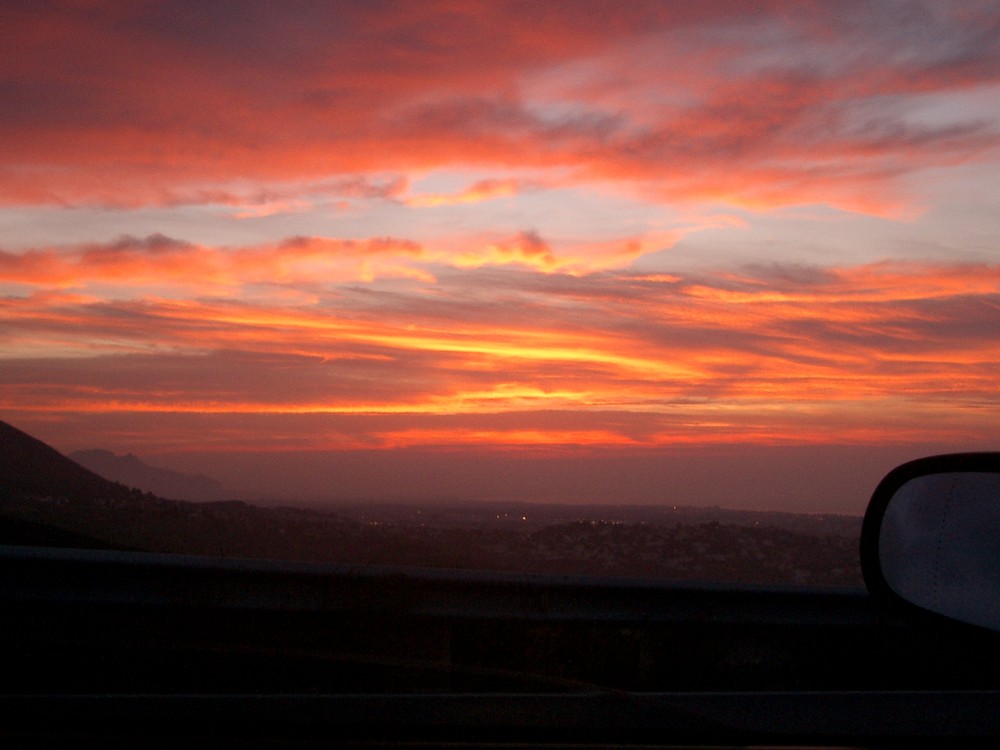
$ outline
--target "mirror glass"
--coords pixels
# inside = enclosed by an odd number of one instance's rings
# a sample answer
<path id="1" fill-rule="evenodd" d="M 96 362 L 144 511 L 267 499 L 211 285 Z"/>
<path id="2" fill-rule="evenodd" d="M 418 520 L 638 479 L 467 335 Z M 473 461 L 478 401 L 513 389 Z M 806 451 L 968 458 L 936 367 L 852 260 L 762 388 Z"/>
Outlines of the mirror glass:
<path id="1" fill-rule="evenodd" d="M 879 532 L 878 555 L 885 582 L 903 599 L 937 614 L 1000 631 L 1000 473 L 971 471 L 935 473 L 913 478 L 901 485 L 887 504 Z"/>

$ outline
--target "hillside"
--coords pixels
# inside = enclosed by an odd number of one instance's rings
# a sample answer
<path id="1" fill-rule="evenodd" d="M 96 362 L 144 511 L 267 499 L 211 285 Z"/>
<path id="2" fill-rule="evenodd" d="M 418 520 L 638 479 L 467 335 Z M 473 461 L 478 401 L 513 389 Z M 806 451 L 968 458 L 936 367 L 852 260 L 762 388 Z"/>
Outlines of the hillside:
<path id="1" fill-rule="evenodd" d="M 219 482 L 203 475 L 191 475 L 149 465 L 131 453 L 120 456 L 106 450 L 94 449 L 71 453 L 69 458 L 103 477 L 163 497 L 181 500 L 206 501 L 222 499 L 223 491 Z"/>
<path id="2" fill-rule="evenodd" d="M 164 499 L 103 479 L 14 427 L 0 422 L 0 543 L 113 548 L 217 556 L 305 560 L 358 565 L 398 565 L 568 575 L 621 576 L 685 580 L 856 586 L 861 583 L 857 559 L 856 519 L 821 518 L 799 519 L 783 514 L 729 512 L 718 509 L 621 508 L 609 506 L 484 506 L 472 501 L 454 506 L 397 507 L 375 503 L 336 512 L 284 507 L 267 508 L 236 501 L 196 503 Z"/>
<path id="3" fill-rule="evenodd" d="M 0 421 L 0 499 L 9 499 L 17 497 L 43 497 L 73 499 L 124 498 L 130 495 L 131 491 L 123 485 L 106 479 L 74 462 L 48 445 L 5 422 Z"/>

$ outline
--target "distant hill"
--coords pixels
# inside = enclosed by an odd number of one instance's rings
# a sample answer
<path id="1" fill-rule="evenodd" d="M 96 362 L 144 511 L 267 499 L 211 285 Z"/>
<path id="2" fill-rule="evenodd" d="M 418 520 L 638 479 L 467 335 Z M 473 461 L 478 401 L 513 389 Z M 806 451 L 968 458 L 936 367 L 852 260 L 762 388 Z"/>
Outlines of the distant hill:
<path id="1" fill-rule="evenodd" d="M 474 503 L 451 507 L 414 507 L 369 503 L 348 513 L 285 507 L 258 507 L 239 501 L 198 503 L 163 498 L 108 481 L 19 430 L 0 421 L 0 544 L 104 548 L 229 557 L 319 561 L 360 566 L 395 565 L 569 575 L 623 576 L 687 581 L 860 586 L 855 519 L 817 517 L 808 522 L 789 515 L 727 511 L 722 509 L 622 508 L 614 506 L 548 506 L 522 504 L 482 507 Z"/>
<path id="2" fill-rule="evenodd" d="M 191 475 L 148 465 L 133 454 L 119 456 L 107 450 L 96 449 L 71 453 L 69 457 L 83 466 L 104 477 L 163 497 L 181 500 L 202 501 L 220 500 L 223 496 L 223 491 L 219 482 L 203 475 Z"/>
<path id="3" fill-rule="evenodd" d="M 71 460 L 43 442 L 0 420 L 0 499 L 18 497 L 45 497 L 79 499 L 124 498 L 133 494 L 128 487 L 108 480 Z"/>

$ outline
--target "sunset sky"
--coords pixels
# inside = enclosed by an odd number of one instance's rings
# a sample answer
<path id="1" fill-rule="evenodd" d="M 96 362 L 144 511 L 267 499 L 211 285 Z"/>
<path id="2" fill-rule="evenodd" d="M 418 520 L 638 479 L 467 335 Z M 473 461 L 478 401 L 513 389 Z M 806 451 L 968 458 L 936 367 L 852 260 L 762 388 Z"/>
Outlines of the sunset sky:
<path id="1" fill-rule="evenodd" d="M 1000 449 L 1000 5 L 993 2 L 431 2 L 79 2 L 0 5 L 0 418 L 67 452 L 88 447 L 135 453 L 151 464 L 215 475 L 236 493 L 280 498 L 421 497 L 727 505 L 859 513 L 874 482 L 897 461 L 944 450 Z"/>

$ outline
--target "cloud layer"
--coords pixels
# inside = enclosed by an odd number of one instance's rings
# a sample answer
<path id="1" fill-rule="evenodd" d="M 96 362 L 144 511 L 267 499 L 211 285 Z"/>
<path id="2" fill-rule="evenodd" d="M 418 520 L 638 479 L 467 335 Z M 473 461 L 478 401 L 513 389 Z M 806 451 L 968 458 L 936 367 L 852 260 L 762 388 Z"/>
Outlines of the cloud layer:
<path id="1" fill-rule="evenodd" d="M 0 139 L 5 149 L 0 198 L 11 202 L 132 206 L 227 199 L 241 182 L 290 186 L 342 176 L 452 168 L 555 169 L 570 183 L 605 181 L 662 201 L 722 201 L 757 207 L 815 202 L 888 215 L 907 206 L 885 189 L 903 174 L 975 159 L 998 146 L 995 112 L 1000 54 L 1000 13 L 983 3 L 711 3 L 587 3 L 583 6 L 444 1 L 419 4 L 294 3 L 281 9 L 255 2 L 220 8 L 208 3 L 105 3 L 2 10 Z M 470 186 L 452 199 L 466 201 L 511 190 L 515 183 L 495 181 Z"/>
<path id="2" fill-rule="evenodd" d="M 385 455 L 498 456 L 706 455 L 721 445 L 982 447 L 1000 440 L 1000 248 L 995 207 L 1000 199 L 1000 7 L 984 2 L 514 2 L 112 2 L 4 4 L 0 16 L 0 417 L 60 438 L 60 447 L 174 452 L 335 451 Z"/>
<path id="3" fill-rule="evenodd" d="M 353 243 L 294 238 L 274 247 L 245 249 L 204 248 L 154 236 L 114 244 L 0 255 L 2 280 L 34 291 L 0 301 L 5 324 L 0 342 L 9 353 L 0 382 L 0 407 L 7 412 L 89 412 L 326 415 L 334 426 L 335 438 L 303 436 L 303 445 L 333 447 L 560 445 L 650 446 L 740 440 L 781 443 L 910 441 L 933 430 L 993 438 L 1000 372 L 1000 266 L 888 264 L 835 268 L 776 266 L 660 276 L 624 271 L 538 274 L 532 263 L 467 267 L 425 261 L 422 247 L 400 239 Z M 363 266 L 373 258 L 399 274 L 363 282 Z M 341 280 L 333 269 L 339 263 L 355 275 Z"/>

